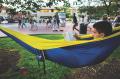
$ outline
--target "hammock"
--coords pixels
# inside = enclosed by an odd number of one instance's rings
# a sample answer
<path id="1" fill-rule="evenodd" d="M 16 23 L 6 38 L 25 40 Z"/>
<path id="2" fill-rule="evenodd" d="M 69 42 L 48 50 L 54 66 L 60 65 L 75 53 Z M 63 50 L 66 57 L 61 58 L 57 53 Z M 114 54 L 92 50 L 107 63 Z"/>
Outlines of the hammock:
<path id="1" fill-rule="evenodd" d="M 50 40 L 36 37 L 27 35 L 26 34 L 22 34 L 20 33 L 7 28 L 1 27 L 0 26 L 0 30 L 4 33 L 9 37 L 11 38 L 25 48 L 30 51 L 34 54 L 38 55 L 42 57 L 41 59 L 47 59 L 51 61 L 55 62 L 68 67 L 77 68 L 87 66 L 94 65 L 99 63 L 106 59 L 113 51 L 116 48 L 120 45 L 120 34 L 119 28 L 114 30 L 116 30 L 119 31 L 119 32 L 113 34 L 109 36 L 102 38 L 95 39 L 91 40 L 86 40 L 68 41 L 63 40 L 65 39 L 59 40 Z M 87 37 L 92 36 L 90 35 L 86 35 L 88 36 L 83 36 L 84 38 Z"/>

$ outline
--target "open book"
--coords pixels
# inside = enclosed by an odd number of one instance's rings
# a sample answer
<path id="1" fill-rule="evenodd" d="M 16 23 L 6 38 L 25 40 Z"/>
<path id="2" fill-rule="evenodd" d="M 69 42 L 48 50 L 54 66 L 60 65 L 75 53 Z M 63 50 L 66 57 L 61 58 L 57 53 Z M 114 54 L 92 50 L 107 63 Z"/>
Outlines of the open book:
<path id="1" fill-rule="evenodd" d="M 68 41 L 76 40 L 75 36 L 74 38 L 75 32 L 65 32 L 64 35 L 64 39 Z"/>

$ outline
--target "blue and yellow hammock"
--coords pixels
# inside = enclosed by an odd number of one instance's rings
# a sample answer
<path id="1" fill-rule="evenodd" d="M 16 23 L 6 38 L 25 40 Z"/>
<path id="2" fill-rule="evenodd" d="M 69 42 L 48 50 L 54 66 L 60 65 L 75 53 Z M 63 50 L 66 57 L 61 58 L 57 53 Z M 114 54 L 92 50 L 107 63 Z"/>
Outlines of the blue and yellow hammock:
<path id="1" fill-rule="evenodd" d="M 11 38 L 22 46 L 30 51 L 34 54 L 38 55 L 45 59 L 47 59 L 54 62 L 61 64 L 68 67 L 77 68 L 97 64 L 106 59 L 113 51 L 116 48 L 120 45 L 120 28 L 115 29 L 113 30 L 119 31 L 107 37 L 103 38 L 95 39 L 91 40 L 87 40 L 69 41 L 65 41 L 64 39 L 60 40 L 50 40 L 36 37 L 27 35 L 26 34 L 22 34 L 20 33 L 7 28 L 1 27 L 0 26 L 0 30 L 4 33 L 9 37 Z M 81 38 L 91 37 L 91 35 L 84 35 L 86 36 L 82 36 Z"/>

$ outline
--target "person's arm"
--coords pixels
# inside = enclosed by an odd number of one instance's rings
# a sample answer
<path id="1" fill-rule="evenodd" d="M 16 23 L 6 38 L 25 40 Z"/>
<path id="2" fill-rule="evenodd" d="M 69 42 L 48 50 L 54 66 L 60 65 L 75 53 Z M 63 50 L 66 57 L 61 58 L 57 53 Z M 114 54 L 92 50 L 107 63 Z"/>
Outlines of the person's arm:
<path id="1" fill-rule="evenodd" d="M 74 37 L 78 40 L 89 40 L 93 39 L 93 35 L 91 34 L 81 35 L 75 34 Z"/>

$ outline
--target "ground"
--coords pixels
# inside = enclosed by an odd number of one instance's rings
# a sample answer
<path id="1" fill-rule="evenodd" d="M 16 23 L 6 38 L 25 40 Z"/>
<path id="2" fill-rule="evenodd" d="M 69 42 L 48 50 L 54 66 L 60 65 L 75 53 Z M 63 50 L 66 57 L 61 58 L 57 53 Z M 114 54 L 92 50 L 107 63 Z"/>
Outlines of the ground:
<path id="1" fill-rule="evenodd" d="M 120 79 L 120 67 L 119 69 L 120 65 L 120 59 L 113 58 L 113 59 L 105 61 L 101 63 L 90 67 L 86 67 L 74 69 L 72 69 L 72 72 L 64 76 L 62 79 Z M 6 78 L 3 74 L 7 75 L 6 74 L 6 72 L 10 69 L 15 70 L 17 69 L 16 64 L 17 64 L 20 57 L 18 53 L 15 49 L 0 49 L 0 79 L 8 79 L 10 78 Z"/>
<path id="2" fill-rule="evenodd" d="M 18 52 L 13 49 L 0 49 L 0 79 L 2 79 L 3 76 L 1 75 L 4 75 L 8 70 L 13 69 L 11 70 L 16 70 L 17 69 L 16 65 L 18 61 L 18 60 L 20 57 L 18 53 Z"/>
<path id="3" fill-rule="evenodd" d="M 120 65 L 120 59 L 113 59 L 109 61 L 105 61 L 105 63 L 102 63 L 94 66 L 81 68 L 77 69 L 76 69 L 70 74 L 66 75 L 64 79 L 120 79 L 120 74 L 119 76 L 120 72 L 120 67 L 119 69 Z"/>

